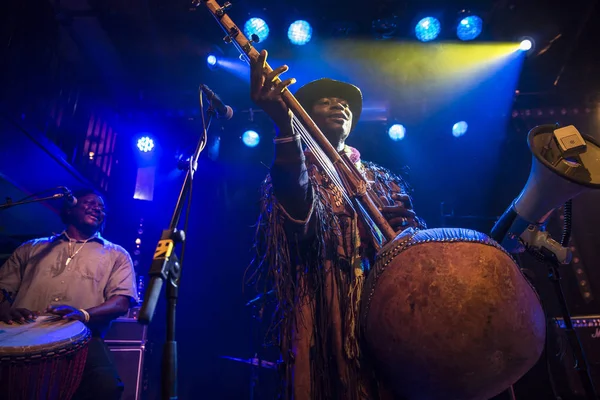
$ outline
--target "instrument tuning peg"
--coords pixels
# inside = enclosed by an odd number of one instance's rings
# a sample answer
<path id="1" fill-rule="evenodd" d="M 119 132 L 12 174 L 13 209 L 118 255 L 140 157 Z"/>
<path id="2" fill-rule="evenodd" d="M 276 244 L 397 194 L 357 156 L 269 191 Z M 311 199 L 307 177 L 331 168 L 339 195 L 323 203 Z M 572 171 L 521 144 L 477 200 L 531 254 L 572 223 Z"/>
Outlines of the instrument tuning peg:
<path id="1" fill-rule="evenodd" d="M 258 35 L 254 33 L 251 35 L 251 39 L 250 42 L 253 43 L 259 43 L 260 41 L 260 39 Z"/>
<path id="2" fill-rule="evenodd" d="M 220 17 L 222 17 L 225 13 L 227 11 L 233 7 L 231 6 L 233 6 L 231 2 L 227 1 L 228 2 L 225 2 L 223 6 L 217 10 L 216 9 L 216 14 Z"/>

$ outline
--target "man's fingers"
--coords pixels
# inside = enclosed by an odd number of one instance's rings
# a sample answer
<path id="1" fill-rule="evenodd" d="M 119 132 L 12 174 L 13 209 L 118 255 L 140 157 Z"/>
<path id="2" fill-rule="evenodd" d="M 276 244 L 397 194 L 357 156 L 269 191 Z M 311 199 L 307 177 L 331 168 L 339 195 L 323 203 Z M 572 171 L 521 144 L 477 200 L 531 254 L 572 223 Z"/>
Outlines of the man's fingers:
<path id="1" fill-rule="evenodd" d="M 266 75 L 265 84 L 267 86 L 272 85 L 273 82 L 282 74 L 288 71 L 289 69 L 288 65 L 284 65 L 277 68 Z"/>
<path id="2" fill-rule="evenodd" d="M 281 93 L 286 88 L 290 85 L 296 83 L 296 79 L 295 78 L 291 78 L 283 81 L 276 85 L 273 91 L 277 93 Z"/>
<path id="3" fill-rule="evenodd" d="M 401 201 L 403 202 L 408 201 L 410 200 L 410 196 L 406 194 L 398 193 L 393 193 L 391 197 L 395 200 Z"/>
<path id="4" fill-rule="evenodd" d="M 251 93 L 253 100 L 261 90 L 265 82 L 264 68 L 266 64 L 266 60 L 267 54 L 266 50 L 262 50 L 255 62 L 251 64 Z"/>
<path id="5" fill-rule="evenodd" d="M 415 211 L 410 210 L 403 206 L 385 206 L 381 208 L 382 213 L 387 214 L 391 214 L 395 216 L 408 217 L 415 217 L 416 215 Z"/>
<path id="6" fill-rule="evenodd" d="M 69 313 L 63 316 L 63 319 L 70 319 L 70 318 L 74 319 L 78 319 L 79 315 L 78 312 L 71 312 L 73 313 Z"/>
<path id="7" fill-rule="evenodd" d="M 21 320 L 30 319 L 33 317 L 33 313 L 30 311 L 26 309 L 22 308 L 18 308 L 14 310 L 13 315 L 14 316 L 18 316 Z"/>
<path id="8" fill-rule="evenodd" d="M 405 227 L 409 226 L 410 222 L 409 218 L 403 217 L 397 217 L 389 220 L 389 224 L 392 228 Z"/>
<path id="9" fill-rule="evenodd" d="M 402 202 L 406 208 L 413 208 L 412 201 L 409 195 L 405 194 L 401 194 L 397 193 L 399 194 L 394 194 L 393 193 L 392 198 L 396 201 Z"/>

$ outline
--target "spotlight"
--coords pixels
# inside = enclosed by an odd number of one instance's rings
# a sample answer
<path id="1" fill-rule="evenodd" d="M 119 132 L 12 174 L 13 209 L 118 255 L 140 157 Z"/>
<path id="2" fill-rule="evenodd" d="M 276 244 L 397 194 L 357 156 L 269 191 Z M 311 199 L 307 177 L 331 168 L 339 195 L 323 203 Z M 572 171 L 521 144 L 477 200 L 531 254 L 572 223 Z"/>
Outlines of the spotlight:
<path id="1" fill-rule="evenodd" d="M 267 39 L 270 31 L 268 25 L 263 19 L 259 18 L 251 18 L 244 24 L 244 29 L 245 35 L 249 38 L 251 38 L 253 34 L 257 35 L 261 42 Z"/>
<path id="2" fill-rule="evenodd" d="M 454 137 L 459 137 L 463 135 L 467 132 L 468 126 L 468 125 L 465 121 L 461 121 L 456 123 L 455 123 L 452 128 L 452 133 Z"/>
<path id="3" fill-rule="evenodd" d="M 388 133 L 389 136 L 392 140 L 397 141 L 402 140 L 405 136 L 406 130 L 404 126 L 400 124 L 394 124 L 389 128 Z"/>
<path id="4" fill-rule="evenodd" d="M 288 31 L 288 37 L 291 43 L 295 45 L 304 45 L 308 43 L 311 39 L 312 35 L 312 28 L 310 24 L 306 21 L 302 20 L 297 20 L 290 25 Z"/>
<path id="5" fill-rule="evenodd" d="M 415 34 L 418 40 L 423 42 L 427 42 L 436 39 L 440 33 L 441 29 L 441 25 L 438 19 L 434 17 L 425 17 L 419 21 L 415 27 Z"/>
<path id="6" fill-rule="evenodd" d="M 523 51 L 528 51 L 532 49 L 533 45 L 533 44 L 532 40 L 528 39 L 523 39 L 520 44 L 519 49 Z"/>
<path id="7" fill-rule="evenodd" d="M 482 19 L 475 15 L 469 15 L 462 18 L 459 22 L 457 26 L 457 36 L 460 40 L 464 41 L 468 41 L 473 40 L 478 37 L 481 33 L 482 29 Z"/>
<path id="8" fill-rule="evenodd" d="M 209 68 L 210 69 L 212 70 L 216 68 L 217 66 L 218 59 L 216 55 L 211 53 L 211 54 L 208 55 L 206 61 Z"/>
<path id="9" fill-rule="evenodd" d="M 242 136 L 242 140 L 245 145 L 249 147 L 255 147 L 259 144 L 260 140 L 260 138 L 259 134 L 255 131 L 251 130 L 248 130 L 244 132 Z"/>
<path id="10" fill-rule="evenodd" d="M 150 137 L 146 136 L 139 138 L 137 142 L 137 146 L 140 151 L 146 153 L 152 151 L 154 147 L 154 141 Z"/>

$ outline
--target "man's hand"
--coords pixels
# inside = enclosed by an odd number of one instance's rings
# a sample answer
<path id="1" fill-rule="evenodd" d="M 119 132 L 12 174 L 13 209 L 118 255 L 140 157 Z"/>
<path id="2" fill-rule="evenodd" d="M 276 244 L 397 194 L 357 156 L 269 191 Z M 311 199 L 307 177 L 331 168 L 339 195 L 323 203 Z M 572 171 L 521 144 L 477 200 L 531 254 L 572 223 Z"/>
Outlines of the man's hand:
<path id="1" fill-rule="evenodd" d="M 280 66 L 269 73 L 265 70 L 266 65 L 267 51 L 263 49 L 258 57 L 250 62 L 251 70 L 251 99 L 269 115 L 282 132 L 291 132 L 291 113 L 282 98 L 282 92 L 290 85 L 297 81 L 293 78 L 287 79 L 282 81 L 277 84 L 274 82 L 280 75 L 288 70 L 287 66 Z"/>
<path id="2" fill-rule="evenodd" d="M 11 308 L 0 313 L 0 321 L 11 325 L 15 322 L 20 323 L 29 323 L 34 322 L 38 314 L 27 309 L 23 308 Z"/>
<path id="3" fill-rule="evenodd" d="M 412 205 L 409 195 L 396 193 L 391 195 L 394 205 L 384 206 L 381 208 L 381 212 L 395 232 L 405 229 L 412 226 L 417 226 L 416 219 L 416 213 L 412 209 Z M 382 202 L 390 204 L 389 203 L 388 199 L 382 199 Z"/>
<path id="4" fill-rule="evenodd" d="M 76 320 L 83 322 L 85 322 L 85 317 L 83 313 L 78 309 L 71 306 L 65 305 L 58 305 L 54 306 L 49 306 L 46 310 L 46 312 L 52 314 L 62 316 L 63 319 L 67 319 Z"/>

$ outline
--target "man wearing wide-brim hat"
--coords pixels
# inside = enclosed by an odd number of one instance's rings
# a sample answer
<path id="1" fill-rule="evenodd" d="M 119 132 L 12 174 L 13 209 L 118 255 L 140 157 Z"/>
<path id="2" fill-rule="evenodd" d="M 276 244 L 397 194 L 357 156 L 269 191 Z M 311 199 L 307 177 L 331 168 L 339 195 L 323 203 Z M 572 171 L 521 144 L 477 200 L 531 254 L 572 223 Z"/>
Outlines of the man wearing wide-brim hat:
<path id="1" fill-rule="evenodd" d="M 266 292 L 274 287 L 278 300 L 274 335 L 279 343 L 285 372 L 281 398 L 298 400 L 319 399 L 375 399 L 381 396 L 377 380 L 372 371 L 366 370 L 358 339 L 358 315 L 360 295 L 369 263 L 373 263 L 375 252 L 365 233 L 368 227 L 364 227 L 343 196 L 342 191 L 324 171 L 321 152 L 310 149 L 304 150 L 299 133 L 303 128 L 282 99 L 281 93 L 296 81 L 292 78 L 273 83 L 288 67 L 283 65 L 269 73 L 265 70 L 267 53 L 263 50 L 258 58 L 251 63 L 251 97 L 274 121 L 278 129 L 274 140 L 275 156 L 270 173 L 262 187 L 262 211 L 257 231 L 257 252 L 255 281 L 264 282 Z M 358 150 L 345 144 L 346 140 L 355 127 L 362 111 L 362 93 L 357 86 L 324 77 L 306 84 L 294 93 L 297 99 L 335 149 L 347 153 L 382 201 L 382 213 L 397 232 L 410 227 L 426 227 L 412 210 L 407 184 L 403 179 L 372 163 L 361 161 Z"/>

